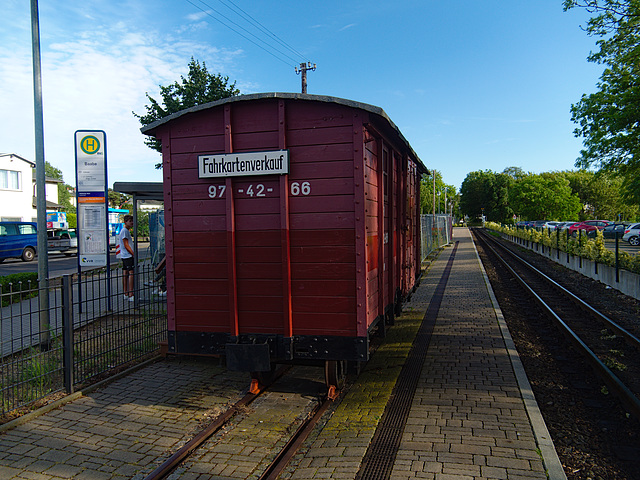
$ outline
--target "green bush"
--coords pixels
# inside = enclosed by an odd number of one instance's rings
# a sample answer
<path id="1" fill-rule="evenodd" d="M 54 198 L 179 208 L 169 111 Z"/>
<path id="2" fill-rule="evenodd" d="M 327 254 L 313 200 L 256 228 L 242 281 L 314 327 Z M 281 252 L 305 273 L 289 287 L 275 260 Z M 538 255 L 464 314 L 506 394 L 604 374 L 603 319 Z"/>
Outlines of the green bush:
<path id="1" fill-rule="evenodd" d="M 561 232 L 559 240 L 559 249 L 564 252 L 591 260 L 609 266 L 615 266 L 615 253 L 606 248 L 602 232 L 598 230 L 595 238 L 589 238 L 583 235 L 579 238 L 575 237 L 571 237 L 567 238 L 565 233 Z M 546 229 L 539 231 L 535 229 L 520 229 L 509 226 L 503 226 L 494 222 L 487 222 L 485 228 L 501 233 L 544 245 L 548 247 L 556 248 L 557 241 L 556 234 L 552 234 Z M 640 254 L 631 255 L 625 252 L 619 252 L 619 259 L 620 268 L 627 270 L 631 272 L 640 274 Z"/>
<path id="2" fill-rule="evenodd" d="M 18 273 L 0 277 L 0 289 L 3 307 L 15 302 L 28 298 L 34 297 L 38 295 L 38 274 L 35 272 L 27 272 L 25 273 Z"/>

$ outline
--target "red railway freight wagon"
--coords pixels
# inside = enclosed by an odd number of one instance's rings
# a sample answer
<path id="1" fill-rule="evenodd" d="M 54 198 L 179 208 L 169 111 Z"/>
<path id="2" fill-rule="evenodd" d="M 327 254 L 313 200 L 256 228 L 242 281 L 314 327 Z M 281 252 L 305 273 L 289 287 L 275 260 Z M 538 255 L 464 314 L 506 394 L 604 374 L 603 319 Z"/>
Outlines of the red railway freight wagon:
<path id="1" fill-rule="evenodd" d="M 269 372 L 276 363 L 323 362 L 332 384 L 343 376 L 346 361 L 368 361 L 370 334 L 392 322 L 403 301 L 415 287 L 420 270 L 419 192 L 421 175 L 427 171 L 397 127 L 381 108 L 337 98 L 302 94 L 268 93 L 233 97 L 187 109 L 142 128 L 142 132 L 161 141 L 163 162 L 167 265 L 168 353 L 225 356 L 230 369 L 253 372 Z"/>

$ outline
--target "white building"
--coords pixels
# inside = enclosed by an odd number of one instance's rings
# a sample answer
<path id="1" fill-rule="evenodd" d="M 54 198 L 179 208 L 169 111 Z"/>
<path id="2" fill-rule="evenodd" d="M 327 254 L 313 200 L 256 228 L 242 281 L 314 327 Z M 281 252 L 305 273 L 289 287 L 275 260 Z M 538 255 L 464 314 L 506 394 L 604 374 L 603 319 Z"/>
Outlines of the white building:
<path id="1" fill-rule="evenodd" d="M 0 220 L 5 221 L 33 221 L 33 191 L 32 170 L 35 170 L 35 163 L 17 155 L 13 154 L 0 154 Z"/>
<path id="2" fill-rule="evenodd" d="M 35 163 L 15 154 L 0 153 L 0 221 L 37 221 L 35 177 Z M 59 180 L 47 178 L 45 187 L 47 211 L 56 211 L 62 209 L 58 202 L 58 188 Z"/>

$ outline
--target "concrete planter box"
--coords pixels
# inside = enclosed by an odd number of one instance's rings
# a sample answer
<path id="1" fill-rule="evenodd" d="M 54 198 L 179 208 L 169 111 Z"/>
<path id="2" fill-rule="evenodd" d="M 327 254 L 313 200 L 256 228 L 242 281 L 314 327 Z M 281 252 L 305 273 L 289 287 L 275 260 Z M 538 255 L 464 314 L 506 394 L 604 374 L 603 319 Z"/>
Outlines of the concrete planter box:
<path id="1" fill-rule="evenodd" d="M 615 267 L 605 265 L 561 251 L 535 243 L 518 238 L 513 236 L 502 234 L 503 238 L 546 257 L 555 262 L 611 287 L 619 291 L 624 294 L 640 300 L 640 275 L 619 268 L 618 277 L 619 281 L 616 281 L 616 271 Z"/>

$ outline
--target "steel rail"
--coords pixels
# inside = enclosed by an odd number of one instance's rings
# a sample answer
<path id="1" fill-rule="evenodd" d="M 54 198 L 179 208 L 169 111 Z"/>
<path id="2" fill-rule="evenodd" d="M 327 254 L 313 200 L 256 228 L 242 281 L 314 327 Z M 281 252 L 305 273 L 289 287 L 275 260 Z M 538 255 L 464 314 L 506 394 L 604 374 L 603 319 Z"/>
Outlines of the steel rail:
<path id="1" fill-rule="evenodd" d="M 498 253 L 489 243 L 485 237 L 478 235 L 484 243 L 494 254 L 507 269 L 513 274 L 516 279 L 555 320 L 563 332 L 579 351 L 584 355 L 596 372 L 610 389 L 618 396 L 625 406 L 629 409 L 630 413 L 640 420 L 640 401 L 636 395 L 627 387 L 620 380 L 552 309 L 526 282 Z"/>
<path id="2" fill-rule="evenodd" d="M 612 330 L 624 338 L 625 341 L 632 346 L 640 350 L 640 339 L 624 328 L 594 308 L 582 299 L 571 292 L 522 258 L 514 252 L 507 248 L 500 247 L 505 251 L 523 264 L 528 268 L 534 271 L 540 276 L 567 294 L 575 301 L 595 315 Z M 482 235 L 486 235 L 483 231 Z"/>
<path id="3" fill-rule="evenodd" d="M 275 480 L 288 464 L 298 450 L 302 445 L 326 411 L 333 402 L 333 398 L 327 396 L 322 402 L 318 402 L 316 406 L 307 416 L 287 443 L 259 478 L 259 480 Z"/>
<path id="4" fill-rule="evenodd" d="M 239 401 L 226 411 L 219 416 L 202 431 L 188 442 L 158 467 L 145 478 L 145 480 L 159 480 L 165 478 L 195 450 L 222 427 L 231 418 L 243 407 L 248 405 L 254 401 L 262 392 L 257 393 L 248 393 Z"/>
<path id="5" fill-rule="evenodd" d="M 144 480 L 161 480 L 167 476 L 203 443 L 219 430 L 234 416 L 244 407 L 250 404 L 260 396 L 267 390 L 268 386 L 248 393 L 241 399 L 220 415 L 200 432 L 146 477 Z M 273 381 L 279 378 L 291 368 L 285 367 L 278 370 L 274 376 Z"/>

